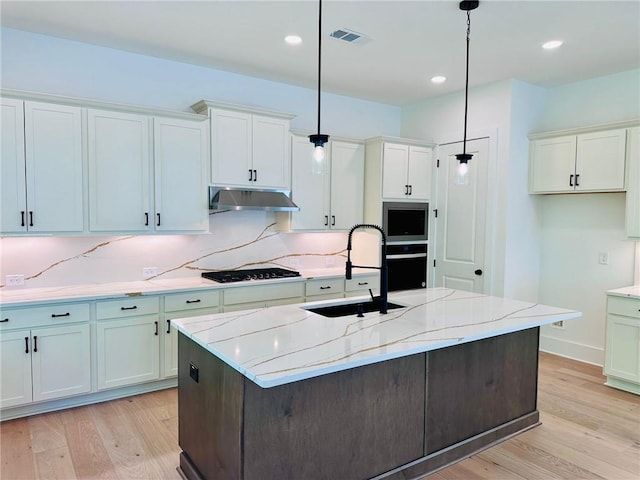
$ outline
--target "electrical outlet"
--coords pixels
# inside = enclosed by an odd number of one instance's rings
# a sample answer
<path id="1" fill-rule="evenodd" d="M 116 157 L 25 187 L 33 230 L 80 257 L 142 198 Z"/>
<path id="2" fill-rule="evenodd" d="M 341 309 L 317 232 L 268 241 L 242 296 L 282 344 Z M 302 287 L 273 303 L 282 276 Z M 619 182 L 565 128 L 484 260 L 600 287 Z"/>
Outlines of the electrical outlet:
<path id="1" fill-rule="evenodd" d="M 609 252 L 599 252 L 598 257 L 599 264 L 606 265 L 610 264 L 609 263 Z"/>
<path id="2" fill-rule="evenodd" d="M 146 279 L 153 277 L 157 275 L 157 267 L 143 267 L 142 272 L 143 278 Z"/>
<path id="3" fill-rule="evenodd" d="M 24 274 L 18 274 L 14 275 L 7 275 L 6 278 L 6 285 L 9 286 L 23 286 L 24 284 Z"/>

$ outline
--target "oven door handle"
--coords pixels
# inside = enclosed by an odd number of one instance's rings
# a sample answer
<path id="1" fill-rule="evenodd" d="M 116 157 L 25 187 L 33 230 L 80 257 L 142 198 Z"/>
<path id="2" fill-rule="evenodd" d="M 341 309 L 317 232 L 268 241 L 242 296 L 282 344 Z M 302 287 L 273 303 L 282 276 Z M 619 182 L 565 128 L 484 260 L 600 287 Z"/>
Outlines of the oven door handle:
<path id="1" fill-rule="evenodd" d="M 415 254 L 402 254 L 390 255 L 386 255 L 387 260 L 392 259 L 400 259 L 421 258 L 426 258 L 428 254 L 424 253 L 417 253 Z"/>

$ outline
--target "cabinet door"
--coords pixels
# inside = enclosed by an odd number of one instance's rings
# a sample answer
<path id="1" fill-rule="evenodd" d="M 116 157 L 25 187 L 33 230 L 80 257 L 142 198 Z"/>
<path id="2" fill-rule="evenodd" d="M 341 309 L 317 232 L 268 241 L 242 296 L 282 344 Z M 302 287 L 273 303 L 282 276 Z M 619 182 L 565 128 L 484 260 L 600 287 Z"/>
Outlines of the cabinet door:
<path id="1" fill-rule="evenodd" d="M 26 217 L 27 213 L 26 200 L 25 160 L 24 143 L 24 117 L 23 102 L 19 100 L 0 98 L 1 115 L 0 132 L 1 137 L 0 178 L 0 188 L 2 192 L 2 200 L 0 204 L 0 231 L 5 232 L 26 232 Z"/>
<path id="2" fill-rule="evenodd" d="M 159 378 L 159 316 L 136 317 L 118 320 L 106 320 L 97 322 L 97 351 L 98 389 L 100 390 L 155 380 Z"/>
<path id="3" fill-rule="evenodd" d="M 408 191 L 408 165 L 409 147 L 405 145 L 385 143 L 383 149 L 383 169 L 382 192 L 383 198 L 395 199 L 406 199 Z"/>
<path id="4" fill-rule="evenodd" d="M 211 125 L 211 182 L 216 185 L 250 185 L 252 176 L 250 170 L 252 169 L 251 158 L 252 118 L 251 114 L 223 110 L 211 109 L 210 113 Z"/>
<path id="5" fill-rule="evenodd" d="M 28 230 L 36 232 L 83 232 L 83 173 L 81 108 L 34 102 L 25 102 L 25 143 L 28 219 Z"/>
<path id="6" fill-rule="evenodd" d="M 431 195 L 432 161 L 432 149 L 424 147 L 414 146 L 409 146 L 408 169 L 408 182 L 410 186 L 409 192 L 410 192 L 409 198 L 413 200 L 429 200 Z"/>
<path id="7" fill-rule="evenodd" d="M 625 210 L 626 226 L 626 233 L 628 237 L 636 238 L 640 238 L 640 127 L 636 127 L 628 130 L 627 174 L 626 211 Z"/>
<path id="8" fill-rule="evenodd" d="M 573 191 L 575 182 L 576 140 L 576 136 L 566 136 L 532 141 L 532 147 L 530 173 L 530 180 L 531 192 L 536 193 L 565 192 Z"/>
<path id="9" fill-rule="evenodd" d="M 90 230 L 95 231 L 126 231 L 141 232 L 151 230 L 153 225 L 152 212 L 150 208 L 150 193 L 149 118 L 145 116 L 96 110 L 88 110 L 89 195 L 90 199 Z"/>
<path id="10" fill-rule="evenodd" d="M 163 377 L 168 377 L 177 376 L 178 372 L 178 333 L 176 328 L 172 326 L 170 320 L 166 320 L 166 330 L 164 330 L 163 339 L 164 358 L 163 367 Z M 185 316 L 189 316 L 188 312 Z"/>
<path id="11" fill-rule="evenodd" d="M 155 208 L 155 215 L 153 219 L 156 231 L 208 231 L 207 163 L 207 136 L 208 122 L 200 122 L 174 119 L 154 118 Z"/>
<path id="12" fill-rule="evenodd" d="M 604 373 L 608 375 L 637 383 L 640 383 L 640 319 L 615 315 L 608 315 L 607 319 L 606 342 L 606 353 Z"/>
<path id="13" fill-rule="evenodd" d="M 68 326 L 37 329 L 31 330 L 32 346 L 33 401 L 47 400 L 89 392 L 91 388 L 90 364 L 91 366 L 89 323 Z"/>
<path id="14" fill-rule="evenodd" d="M 291 212 L 291 229 L 296 230 L 320 230 L 327 229 L 330 223 L 329 192 L 329 175 L 320 175 L 312 173 L 313 153 L 314 147 L 307 137 L 292 136 L 292 199 L 301 211 Z"/>
<path id="15" fill-rule="evenodd" d="M 3 332 L 0 336 L 0 408 L 10 407 L 32 402 L 31 352 L 30 331 Z"/>
<path id="16" fill-rule="evenodd" d="M 615 130 L 578 135 L 577 139 L 576 170 L 578 177 L 576 184 L 576 190 L 583 191 L 608 191 L 624 189 L 626 142 L 626 129 Z"/>
<path id="17" fill-rule="evenodd" d="M 254 179 L 253 184 L 256 186 L 272 188 L 290 188 L 289 124 L 289 120 L 253 115 L 252 124 L 252 167 L 254 171 Z"/>
<path id="18" fill-rule="evenodd" d="M 364 146 L 360 144 L 336 141 L 331 143 L 331 210 L 330 225 L 332 229 L 349 230 L 353 225 L 363 222 L 364 195 Z"/>

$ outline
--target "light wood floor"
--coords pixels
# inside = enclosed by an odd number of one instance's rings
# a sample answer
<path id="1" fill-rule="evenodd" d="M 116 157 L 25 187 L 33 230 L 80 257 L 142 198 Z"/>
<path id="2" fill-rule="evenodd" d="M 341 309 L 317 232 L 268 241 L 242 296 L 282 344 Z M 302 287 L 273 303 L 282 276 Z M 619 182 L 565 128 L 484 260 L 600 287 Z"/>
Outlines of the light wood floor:
<path id="1" fill-rule="evenodd" d="M 430 480 L 473 479 L 607 479 L 616 480 L 640 478 L 640 397 L 604 386 L 601 368 L 542 353 L 540 357 L 539 398 L 542 425 L 428 477 Z M 0 426 L 0 479 L 5 480 L 30 479 L 180 479 L 176 469 L 179 451 L 177 440 L 177 393 L 174 389 L 84 407 L 4 422 Z"/>

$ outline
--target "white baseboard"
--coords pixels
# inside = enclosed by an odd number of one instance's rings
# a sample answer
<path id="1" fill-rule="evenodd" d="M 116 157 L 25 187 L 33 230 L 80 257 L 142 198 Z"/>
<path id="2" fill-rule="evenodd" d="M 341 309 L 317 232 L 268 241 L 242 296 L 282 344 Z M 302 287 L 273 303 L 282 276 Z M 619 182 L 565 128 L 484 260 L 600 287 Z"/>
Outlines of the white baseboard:
<path id="1" fill-rule="evenodd" d="M 604 349 L 552 337 L 540 334 L 540 350 L 546 352 L 594 365 L 603 366 L 604 362 Z"/>

